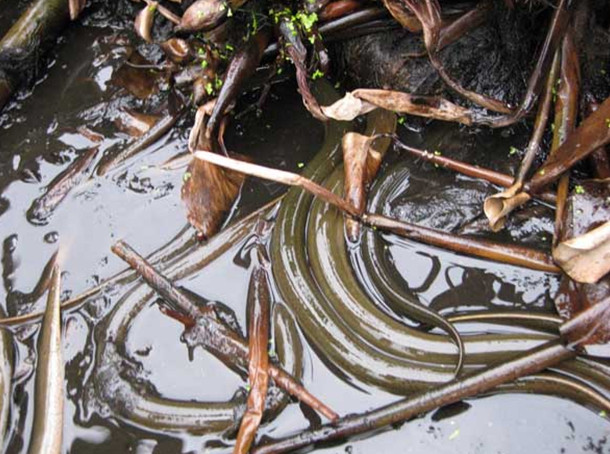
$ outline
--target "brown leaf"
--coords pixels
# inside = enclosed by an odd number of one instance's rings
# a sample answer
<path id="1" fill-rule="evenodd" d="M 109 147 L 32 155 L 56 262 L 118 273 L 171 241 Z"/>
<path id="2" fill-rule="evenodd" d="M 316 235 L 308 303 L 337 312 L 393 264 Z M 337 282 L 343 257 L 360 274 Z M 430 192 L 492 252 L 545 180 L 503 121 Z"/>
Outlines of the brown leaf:
<path id="1" fill-rule="evenodd" d="M 247 454 L 254 440 L 263 415 L 268 386 L 268 368 L 269 364 L 268 347 L 270 308 L 270 298 L 269 281 L 264 265 L 258 263 L 255 267 L 250 280 L 248 292 L 248 301 L 249 323 L 248 331 L 249 343 L 249 380 L 251 388 L 248 398 L 246 411 L 242 419 L 233 453 L 238 454 Z"/>
<path id="2" fill-rule="evenodd" d="M 115 120 L 115 124 L 119 130 L 133 137 L 140 137 L 159 121 L 160 116 L 141 113 L 130 110 L 123 110 Z"/>
<path id="3" fill-rule="evenodd" d="M 193 32 L 211 29 L 220 23 L 227 13 L 228 6 L 222 0 L 196 0 L 185 12 L 177 28 L 179 31 L 188 31 Z"/>
<path id="4" fill-rule="evenodd" d="M 382 155 L 372 147 L 371 137 L 357 133 L 349 132 L 344 135 L 342 142 L 344 165 L 344 197 L 360 214 L 364 213 L 366 206 L 366 191 L 367 187 L 373 180 L 381 164 Z M 346 229 L 348 237 L 353 241 L 357 240 L 360 229 L 358 221 L 351 219 L 346 219 Z"/>
<path id="5" fill-rule="evenodd" d="M 111 81 L 114 85 L 123 88 L 136 97 L 140 99 L 146 99 L 159 90 L 157 85 L 158 77 L 156 73 L 151 73 L 149 69 L 137 68 L 128 64 L 124 64 L 113 73 Z M 146 65 L 151 64 L 137 52 L 133 52 L 129 59 L 132 64 L 139 65 Z"/>
<path id="6" fill-rule="evenodd" d="M 184 175 L 184 181 L 181 193 L 181 197 L 187 209 L 187 219 L 198 231 L 205 238 L 209 238 L 219 230 L 225 214 L 230 208 L 237 196 L 245 177 L 239 173 L 219 167 L 198 159 L 193 159 L 189 165 L 187 171 Z"/>
<path id="7" fill-rule="evenodd" d="M 610 96 L 600 106 L 598 110 L 589 115 L 560 147 L 554 155 L 546 161 L 545 165 L 539 170 L 535 174 L 529 183 L 529 190 L 533 192 L 537 192 L 547 185 L 553 182 L 578 162 L 596 150 L 610 142 Z"/>
<path id="8" fill-rule="evenodd" d="M 553 256 L 556 263 L 575 281 L 585 283 L 595 283 L 602 277 L 610 271 L 610 220 L 604 224 L 580 236 L 565 241 L 559 244 L 553 251 Z"/>
<path id="9" fill-rule="evenodd" d="M 191 49 L 189 45 L 185 40 L 178 38 L 170 38 L 162 43 L 161 46 L 162 49 L 168 58 L 172 61 L 179 64 L 192 60 L 192 54 Z"/>
<path id="10" fill-rule="evenodd" d="M 582 182 L 567 200 L 563 224 L 565 228 L 563 240 L 580 237 L 590 231 L 606 224 L 610 218 L 610 206 L 606 202 L 610 196 L 610 180 L 590 180 Z M 560 316 L 567 320 L 589 308 L 600 303 L 610 296 L 610 276 L 603 277 L 594 284 L 576 282 L 564 275 L 555 301 L 555 305 Z M 570 333 L 569 340 L 583 345 L 599 343 L 604 343 L 610 341 L 610 322 L 608 318 L 595 320 L 595 325 L 577 329 Z"/>
<path id="11" fill-rule="evenodd" d="M 151 1 L 140 11 L 136 17 L 134 25 L 137 34 L 148 43 L 152 43 L 152 38 L 151 33 L 156 11 L 159 3 L 155 1 Z"/>
<path id="12" fill-rule="evenodd" d="M 371 113 L 367 118 L 367 128 L 364 134 L 349 132 L 344 135 L 342 143 L 344 166 L 344 197 L 347 202 L 354 207 L 357 213 L 361 215 L 365 212 L 367 201 L 367 188 L 373 181 L 378 172 L 385 154 L 392 141 L 388 136 L 383 138 L 376 135 L 395 133 L 396 124 L 396 114 L 383 110 Z M 352 241 L 357 241 L 360 231 L 360 221 L 350 218 L 346 218 L 346 231 L 348 238 Z"/>
<path id="13" fill-rule="evenodd" d="M 344 197 L 357 209 L 359 213 L 363 213 L 366 205 L 365 187 L 368 181 L 366 165 L 370 147 L 370 137 L 354 132 L 347 132 L 342 139 L 342 144 L 345 176 L 344 181 Z"/>
<path id="14" fill-rule="evenodd" d="M 351 92 L 347 92 L 344 97 L 329 106 L 322 106 L 321 109 L 324 114 L 328 117 L 340 121 L 350 121 L 361 115 L 368 113 L 377 108 L 377 106 L 359 99 Z"/>
<path id="15" fill-rule="evenodd" d="M 494 232 L 500 231 L 504 226 L 508 216 L 512 211 L 521 206 L 530 200 L 531 196 L 525 192 L 521 192 L 522 184 L 517 183 L 501 192 L 490 196 L 485 199 L 483 207 L 483 211 L 489 222 L 490 229 Z"/>
<path id="16" fill-rule="evenodd" d="M 358 116 L 378 108 L 382 108 L 397 113 L 403 113 L 446 121 L 455 121 L 467 125 L 472 125 L 472 114 L 470 110 L 452 103 L 441 97 L 413 95 L 397 91 L 378 89 L 359 89 L 347 93 L 344 97 L 330 106 L 322 107 L 322 111 L 327 117 L 342 121 L 350 121 Z"/>

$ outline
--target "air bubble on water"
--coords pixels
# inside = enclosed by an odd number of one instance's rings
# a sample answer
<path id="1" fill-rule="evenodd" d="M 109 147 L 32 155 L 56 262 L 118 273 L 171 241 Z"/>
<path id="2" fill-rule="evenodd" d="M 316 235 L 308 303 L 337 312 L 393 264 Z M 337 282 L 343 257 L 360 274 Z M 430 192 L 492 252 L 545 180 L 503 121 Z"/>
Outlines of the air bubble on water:
<path id="1" fill-rule="evenodd" d="M 59 234 L 57 231 L 53 231 L 48 233 L 44 236 L 44 241 L 49 244 L 53 244 L 57 242 L 59 238 Z"/>

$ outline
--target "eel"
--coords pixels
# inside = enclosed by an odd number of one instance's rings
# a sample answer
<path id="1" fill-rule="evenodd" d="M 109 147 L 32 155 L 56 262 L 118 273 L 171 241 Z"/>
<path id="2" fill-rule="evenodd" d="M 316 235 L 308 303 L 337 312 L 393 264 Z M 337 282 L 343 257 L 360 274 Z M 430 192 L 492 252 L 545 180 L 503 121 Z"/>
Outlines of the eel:
<path id="1" fill-rule="evenodd" d="M 449 337 L 425 332 L 408 327 L 382 310 L 364 291 L 355 276 L 348 255 L 348 248 L 344 234 L 344 215 L 298 188 L 292 188 L 284 197 L 276 219 L 270 246 L 271 260 L 275 283 L 281 296 L 292 311 L 307 340 L 324 362 L 340 372 L 345 380 L 357 386 L 361 382 L 401 396 L 451 380 L 457 357 L 453 343 Z M 555 336 L 542 332 L 470 335 L 463 338 L 466 351 L 465 369 L 470 370 L 502 360 L 509 355 L 536 347 Z M 349 124 L 331 121 L 327 124 L 325 144 L 316 156 L 304 170 L 303 175 L 339 193 L 343 185 L 340 145 L 342 135 L 351 128 Z M 596 379 L 608 382 L 601 373 Z M 318 99 L 326 97 L 318 93 Z"/>
<path id="2" fill-rule="evenodd" d="M 403 395 L 453 379 L 457 356 L 453 340 L 448 336 L 427 333 L 408 327 L 382 310 L 361 287 L 353 271 L 344 234 L 344 216 L 335 209 L 313 198 L 299 189 L 289 190 L 280 203 L 270 243 L 273 283 L 283 302 L 275 304 L 273 316 L 276 349 L 284 368 L 298 378 L 302 375 L 302 349 L 297 324 L 319 356 L 347 381 L 358 387 L 361 382 L 396 394 Z M 124 360 L 125 340 L 136 317 L 154 301 L 154 292 L 138 281 L 123 275 L 126 290 L 111 312 L 97 328 L 99 341 L 89 391 L 96 404 L 121 422 L 156 431 L 187 431 L 195 433 L 224 432 L 234 430 L 244 407 L 244 399 L 239 397 L 225 402 L 197 402 L 168 399 L 147 391 L 125 379 L 116 367 L 117 360 Z M 610 366 L 592 359 L 585 358 L 566 362 L 552 371 L 525 378 L 499 388 L 497 392 L 535 392 L 559 395 L 602 408 L 609 408 Z M 180 236 L 154 254 L 158 268 L 171 280 L 183 279 L 195 273 L 253 233 L 256 213 L 225 229 L 201 247 Z M 526 325 L 534 330 L 525 333 L 470 335 L 465 338 L 465 369 L 470 370 L 504 359 L 508 354 L 533 348 L 557 336 L 548 333 L 548 319 L 541 328 L 539 318 L 533 317 Z M 332 121 L 326 125 L 326 139 L 319 152 L 304 171 L 306 175 L 338 192 L 343 188 L 340 145 L 342 136 L 352 125 Z M 318 89 L 319 100 L 329 98 L 334 92 L 328 84 Z M 287 398 L 274 400 L 271 417 L 286 405 Z M 266 207 L 261 212 L 270 213 L 272 208 Z M 173 243 L 179 246 L 179 253 L 173 249 Z"/>
<path id="3" fill-rule="evenodd" d="M 124 361 L 125 344 L 128 333 L 136 318 L 145 310 L 156 310 L 150 306 L 156 298 L 156 293 L 138 280 L 125 292 L 111 312 L 98 328 L 103 335 L 103 340 L 99 342 L 96 354 L 96 367 L 91 379 L 90 396 L 97 407 L 106 410 L 120 422 L 152 430 L 175 431 L 187 431 L 193 433 L 223 432 L 234 429 L 245 409 L 243 396 L 238 394 L 227 402 L 196 402 L 165 398 L 149 392 L 127 380 L 116 366 L 117 362 Z M 162 263 L 163 273 L 172 281 L 186 278 L 197 272 L 237 243 L 245 241 L 254 228 L 257 218 L 249 216 L 224 230 L 204 245 L 186 249 L 171 261 Z M 282 304 L 275 304 L 272 315 L 273 330 L 277 355 L 284 369 L 299 380 L 302 374 L 302 348 L 292 316 Z M 272 418 L 289 402 L 288 396 L 276 389 L 267 405 L 266 419 Z M 262 212 L 266 213 L 270 207 L 265 207 Z"/>

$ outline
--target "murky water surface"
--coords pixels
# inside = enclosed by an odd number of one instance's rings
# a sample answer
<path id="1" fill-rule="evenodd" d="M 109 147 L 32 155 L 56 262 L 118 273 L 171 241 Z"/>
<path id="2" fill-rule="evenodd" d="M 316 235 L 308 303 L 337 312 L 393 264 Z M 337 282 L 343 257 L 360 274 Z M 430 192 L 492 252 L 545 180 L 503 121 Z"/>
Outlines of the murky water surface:
<path id="1" fill-rule="evenodd" d="M 66 251 L 63 263 L 63 296 L 75 295 L 124 268 L 124 264 L 110 252 L 110 245 L 123 238 L 144 255 L 161 247 L 185 229 L 185 215 L 179 194 L 183 170 L 163 171 L 152 167 L 185 150 L 191 115 L 184 117 L 173 130 L 150 148 L 136 163 L 102 178 L 89 178 L 70 193 L 45 224 L 33 224 L 25 214 L 48 183 L 93 144 L 76 130 L 83 125 L 103 135 L 101 153 L 130 141 L 112 122 L 122 107 L 152 112 L 162 104 L 163 93 L 144 101 L 132 97 L 113 82 L 134 37 L 99 13 L 84 24 L 70 26 L 33 91 L 20 95 L 0 117 L 0 238 L 2 242 L 2 284 L 0 295 L 4 310 L 13 315 L 42 309 L 45 298 L 28 298 L 49 258 L 60 245 Z M 319 449 L 323 452 L 373 453 L 388 452 L 539 452 L 608 452 L 609 425 L 603 416 L 573 402 L 549 396 L 501 395 L 475 399 L 429 414 L 372 438 Z M 117 420 L 91 392 L 90 379 L 97 373 L 95 360 L 107 315 L 129 287 L 124 288 L 63 317 L 67 396 L 63 450 L 75 453 L 156 453 L 230 451 L 219 437 L 153 431 Z M 400 279 L 425 303 L 444 313 L 495 308 L 551 310 L 558 279 L 548 275 L 448 253 L 384 234 L 388 259 Z M 115 366 L 121 371 L 131 370 L 129 378 L 161 398 L 189 401 L 226 401 L 247 384 L 212 356 L 199 349 L 191 358 L 181 339 L 182 325 L 160 313 L 153 299 L 134 320 Z M 383 170 L 400 183 L 383 208 L 389 214 L 432 227 L 488 235 L 477 218 L 483 198 L 495 190 L 488 185 L 391 153 Z M 323 128 L 305 113 L 292 81 L 274 86 L 261 116 L 252 111 L 230 126 L 228 141 L 231 149 L 252 157 L 256 162 L 296 171 L 315 154 L 323 139 Z M 500 134 L 466 132 L 455 126 L 433 125 L 421 131 L 400 127 L 405 139 L 447 155 L 508 172 L 518 163 L 508 153 L 510 146 L 525 142 L 528 131 L 522 128 Z M 243 258 L 243 240 L 205 269 L 179 283 L 209 300 L 219 301 L 232 308 L 243 328 L 250 261 Z M 352 386 L 342 381 L 309 347 L 305 347 L 303 380 L 306 387 L 340 413 L 360 412 L 394 401 L 397 397 L 364 385 Z M 26 452 L 32 423 L 34 370 L 32 364 L 37 331 L 29 329 L 17 334 L 10 428 L 4 443 L 5 452 Z M 516 218 L 503 240 L 525 242 L 534 246 L 549 245 L 553 213 L 544 206 L 536 205 Z M 280 185 L 248 180 L 230 219 L 240 218 L 282 193 Z M 274 420 L 263 426 L 260 434 L 273 437 L 309 427 L 310 421 L 301 407 L 293 402 Z M 256 93 L 246 96 L 237 107 L 238 113 L 256 99 Z M 2 16 L 0 31 L 10 21 Z"/>

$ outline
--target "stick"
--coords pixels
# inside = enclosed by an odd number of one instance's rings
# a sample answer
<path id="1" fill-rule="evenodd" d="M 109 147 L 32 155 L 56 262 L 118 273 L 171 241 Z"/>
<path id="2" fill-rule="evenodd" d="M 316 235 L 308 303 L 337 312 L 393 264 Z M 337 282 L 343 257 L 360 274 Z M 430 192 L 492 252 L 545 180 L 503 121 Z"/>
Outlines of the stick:
<path id="1" fill-rule="evenodd" d="M 440 155 L 438 155 L 406 145 L 399 140 L 397 136 L 391 135 L 394 141 L 394 145 L 410 154 L 426 161 L 446 168 L 471 177 L 484 180 L 496 185 L 508 188 L 513 184 L 514 177 L 489 169 L 470 164 Z M 547 191 L 536 195 L 541 201 L 555 205 L 556 197 L 554 193 Z M 382 137 L 382 134 L 377 137 Z"/>

